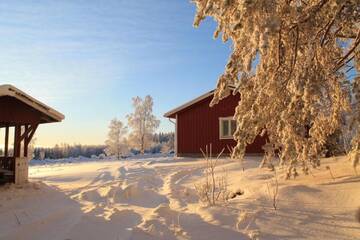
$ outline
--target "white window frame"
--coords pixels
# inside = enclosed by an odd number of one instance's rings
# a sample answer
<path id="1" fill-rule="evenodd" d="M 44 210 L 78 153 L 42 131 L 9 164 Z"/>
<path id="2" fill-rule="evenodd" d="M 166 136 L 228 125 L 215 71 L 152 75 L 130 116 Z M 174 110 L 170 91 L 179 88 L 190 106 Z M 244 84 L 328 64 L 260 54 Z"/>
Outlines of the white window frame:
<path id="1" fill-rule="evenodd" d="M 233 135 L 231 134 L 233 131 L 231 122 L 235 120 L 234 119 L 231 115 L 230 117 L 220 117 L 219 120 L 219 137 L 221 140 L 226 139 L 234 139 Z M 225 122 L 223 121 L 228 121 L 229 127 L 229 134 L 231 135 L 225 136 L 224 137 L 223 131 L 222 122 Z M 234 131 L 236 130 L 235 128 Z"/>

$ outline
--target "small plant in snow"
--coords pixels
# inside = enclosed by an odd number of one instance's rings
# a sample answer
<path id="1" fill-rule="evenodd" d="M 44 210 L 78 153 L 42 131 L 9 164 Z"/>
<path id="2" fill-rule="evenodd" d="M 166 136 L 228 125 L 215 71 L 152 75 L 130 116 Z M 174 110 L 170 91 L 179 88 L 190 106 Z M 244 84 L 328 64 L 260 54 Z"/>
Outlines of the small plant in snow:
<path id="1" fill-rule="evenodd" d="M 273 179 L 268 182 L 267 184 L 267 188 L 269 199 L 271 200 L 274 210 L 277 210 L 278 202 L 279 187 L 278 180 L 275 168 L 274 171 L 274 175 Z"/>
<path id="2" fill-rule="evenodd" d="M 335 178 L 331 170 L 330 166 L 326 166 L 326 170 L 328 170 L 333 180 L 335 181 Z"/>
<path id="3" fill-rule="evenodd" d="M 215 171 L 220 157 L 224 151 L 224 148 L 221 152 L 214 160 L 212 157 L 212 146 L 210 143 L 210 150 L 206 145 L 206 153 L 201 149 L 203 156 L 206 161 L 206 167 L 204 172 L 205 176 L 205 180 L 199 184 L 195 184 L 195 189 L 199 198 L 201 202 L 206 203 L 211 206 L 215 205 L 219 201 L 226 202 L 229 198 L 228 184 L 227 179 L 227 175 L 225 174 L 221 176 L 216 176 Z"/>

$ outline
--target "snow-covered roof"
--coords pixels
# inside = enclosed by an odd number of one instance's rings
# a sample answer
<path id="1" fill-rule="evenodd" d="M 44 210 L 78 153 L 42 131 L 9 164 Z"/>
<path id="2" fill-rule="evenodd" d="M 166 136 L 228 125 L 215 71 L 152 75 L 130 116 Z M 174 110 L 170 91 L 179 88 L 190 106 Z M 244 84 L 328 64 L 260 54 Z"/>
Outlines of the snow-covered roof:
<path id="1" fill-rule="evenodd" d="M 172 118 L 174 114 L 178 113 L 178 112 L 183 110 L 194 104 L 203 100 L 213 95 L 215 90 L 212 90 L 184 104 L 164 114 L 164 117 L 168 118 Z"/>
<path id="2" fill-rule="evenodd" d="M 56 121 L 60 122 L 60 121 L 64 120 L 65 116 L 64 115 L 48 106 L 32 97 L 15 87 L 11 85 L 0 85 L 0 97 L 7 96 L 13 97 L 22 102 L 37 110 L 55 120 Z"/>

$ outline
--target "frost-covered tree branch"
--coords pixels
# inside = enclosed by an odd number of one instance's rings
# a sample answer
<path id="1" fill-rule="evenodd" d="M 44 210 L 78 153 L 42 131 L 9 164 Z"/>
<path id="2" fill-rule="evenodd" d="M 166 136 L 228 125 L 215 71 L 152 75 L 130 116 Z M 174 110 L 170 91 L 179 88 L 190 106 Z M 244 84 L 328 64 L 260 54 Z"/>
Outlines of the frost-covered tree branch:
<path id="1" fill-rule="evenodd" d="M 359 103 L 360 93 L 360 78 L 358 74 L 360 65 L 360 0 L 339 1 L 333 0 L 193 0 L 197 8 L 194 24 L 196 28 L 205 17 L 211 17 L 219 24 L 213 36 L 217 38 L 221 33 L 223 42 L 232 40 L 232 51 L 224 72 L 219 78 L 212 106 L 231 93 L 230 86 L 235 86 L 234 93 L 241 92 L 241 99 L 235 113 L 238 125 L 234 136 L 238 143 L 232 154 L 241 159 L 245 152 L 246 145 L 253 142 L 256 136 L 266 131 L 272 150 L 281 149 L 281 163 L 289 165 L 289 172 L 299 164 L 306 173 L 309 165 L 317 166 L 319 162 L 318 158 L 328 137 L 338 129 L 343 115 L 351 112 L 350 81 L 344 73 L 351 67 L 356 73 L 353 90 L 355 106 L 356 122 L 360 119 Z"/>

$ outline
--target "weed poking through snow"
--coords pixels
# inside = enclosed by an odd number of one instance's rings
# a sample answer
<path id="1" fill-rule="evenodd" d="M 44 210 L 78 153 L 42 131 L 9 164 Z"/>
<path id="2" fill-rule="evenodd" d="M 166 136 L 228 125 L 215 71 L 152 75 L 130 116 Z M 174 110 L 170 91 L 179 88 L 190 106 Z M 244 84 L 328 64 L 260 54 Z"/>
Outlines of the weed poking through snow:
<path id="1" fill-rule="evenodd" d="M 274 171 L 274 177 L 268 182 L 267 183 L 267 187 L 269 199 L 271 200 L 274 210 L 277 210 L 278 202 L 279 187 L 277 175 L 275 168 Z"/>
<path id="2" fill-rule="evenodd" d="M 199 198 L 201 202 L 208 204 L 210 206 L 214 206 L 217 202 L 221 201 L 222 202 L 226 202 L 229 198 L 227 175 L 226 173 L 220 176 L 216 176 L 215 171 L 218 165 L 218 161 L 225 149 L 223 149 L 219 155 L 214 159 L 212 156 L 212 144 L 209 149 L 207 145 L 205 153 L 202 149 L 200 149 L 206 162 L 206 166 L 204 171 L 205 179 L 200 183 L 195 185 L 195 189 Z"/>
<path id="3" fill-rule="evenodd" d="M 330 167 L 331 166 L 326 166 L 326 170 L 328 170 L 333 180 L 335 181 L 335 178 Z"/>

